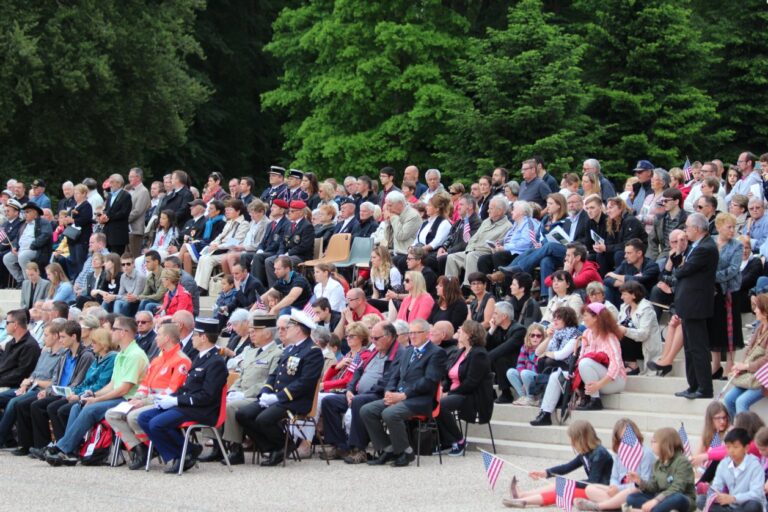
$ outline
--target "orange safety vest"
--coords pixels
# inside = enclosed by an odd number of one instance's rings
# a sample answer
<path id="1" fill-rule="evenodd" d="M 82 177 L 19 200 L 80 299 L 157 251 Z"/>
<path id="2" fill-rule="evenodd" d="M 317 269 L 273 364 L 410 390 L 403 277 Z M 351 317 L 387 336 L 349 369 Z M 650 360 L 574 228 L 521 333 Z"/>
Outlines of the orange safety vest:
<path id="1" fill-rule="evenodd" d="M 176 391 L 185 381 L 189 370 L 191 366 L 191 362 L 188 356 L 181 351 L 181 345 L 178 344 L 168 352 L 164 351 L 158 356 L 152 360 L 145 376 L 140 385 L 137 392 L 147 396 L 157 394 L 170 394 Z"/>

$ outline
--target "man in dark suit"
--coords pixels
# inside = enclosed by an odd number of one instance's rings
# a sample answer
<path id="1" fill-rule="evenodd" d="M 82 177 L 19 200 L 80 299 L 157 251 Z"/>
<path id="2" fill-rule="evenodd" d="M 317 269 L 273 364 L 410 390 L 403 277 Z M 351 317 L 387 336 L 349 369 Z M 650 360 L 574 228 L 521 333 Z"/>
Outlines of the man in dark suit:
<path id="1" fill-rule="evenodd" d="M 190 203 L 195 199 L 188 187 L 189 182 L 189 178 L 186 172 L 181 170 L 177 170 L 172 173 L 171 177 L 172 191 L 167 194 L 160 203 L 155 211 L 158 214 L 164 210 L 169 209 L 175 212 L 177 227 L 182 227 L 191 216 L 190 209 Z"/>
<path id="2" fill-rule="evenodd" d="M 180 231 L 177 246 L 180 247 L 184 243 L 194 240 L 202 240 L 207 218 L 205 214 L 206 210 L 206 203 L 200 199 L 196 199 L 189 204 L 191 216 L 184 224 Z"/>
<path id="3" fill-rule="evenodd" d="M 260 196 L 260 199 L 266 204 L 270 206 L 275 199 L 286 199 L 288 188 L 284 181 L 285 179 L 285 168 L 277 166 L 271 166 L 268 174 L 270 186 L 264 190 Z"/>
<path id="4" fill-rule="evenodd" d="M 684 350 L 688 388 L 674 395 L 690 399 L 705 398 L 710 400 L 713 396 L 713 390 L 709 344 L 709 335 L 706 324 L 707 318 L 713 316 L 715 276 L 719 257 L 718 247 L 708 232 L 708 222 L 705 216 L 699 213 L 694 213 L 687 218 L 685 229 L 690 246 L 682 264 L 673 272 L 676 282 L 674 304 L 676 314 L 681 318 L 684 338 Z M 671 272 L 672 260 L 670 257 L 664 269 Z"/>
<path id="5" fill-rule="evenodd" d="M 178 427 L 184 422 L 189 421 L 214 426 L 217 422 L 221 407 L 222 391 L 226 384 L 228 374 L 224 360 L 218 353 L 216 346 L 218 335 L 218 321 L 212 318 L 201 318 L 196 320 L 192 342 L 199 353 L 194 360 L 184 384 L 174 393 L 155 400 L 157 408 L 142 413 L 138 420 L 141 427 L 153 443 L 164 460 L 172 462 L 166 473 L 178 473 L 181 465 L 185 471 L 194 467 L 197 458 L 202 451 L 202 446 L 193 443 L 188 446 L 188 452 L 183 462 L 181 458 L 184 438 Z"/>
<path id="6" fill-rule="evenodd" d="M 160 350 L 157 345 L 156 340 L 157 334 L 154 328 L 154 316 L 148 311 L 140 311 L 134 316 L 137 324 L 136 342 L 145 353 L 150 361 L 151 361 L 160 354 Z"/>
<path id="7" fill-rule="evenodd" d="M 325 441 L 333 447 L 326 455 L 330 459 L 343 458 L 347 464 L 359 464 L 367 461 L 366 448 L 369 442 L 368 434 L 360 416 L 360 410 L 366 404 L 383 398 L 386 387 L 393 373 L 398 371 L 398 356 L 401 345 L 397 341 L 397 332 L 392 322 L 382 321 L 373 326 L 371 334 L 376 351 L 375 355 L 356 369 L 350 382 L 347 386 L 345 394 L 333 393 L 324 397 L 321 408 L 325 433 Z M 351 409 L 351 420 L 349 438 L 342 426 L 347 409 Z"/>
<path id="8" fill-rule="evenodd" d="M 7 220 L 0 228 L 6 235 L 5 239 L 0 242 L 0 261 L 7 253 L 11 252 L 11 244 L 18 236 L 19 231 L 24 222 L 20 217 L 20 213 L 22 205 L 13 198 L 9 198 L 6 203 L 4 209 Z M 0 286 L 4 287 L 9 284 L 9 280 L 11 276 L 4 264 L 0 266 Z"/>
<path id="9" fill-rule="evenodd" d="M 249 309 L 256 302 L 256 298 L 267 291 L 263 284 L 249 273 L 241 263 L 237 263 L 232 266 L 232 274 L 234 278 L 236 293 L 234 300 L 226 307 L 226 315 L 239 308 Z"/>
<path id="10" fill-rule="evenodd" d="M 107 247 L 109 251 L 119 255 L 123 254 L 125 247 L 128 243 L 129 239 L 129 224 L 128 220 L 132 207 L 132 202 L 130 194 L 123 189 L 124 181 L 123 177 L 118 174 L 114 174 L 109 177 L 109 182 L 111 193 L 105 204 L 104 210 L 98 219 L 99 223 L 103 225 L 103 232 L 107 237 L 108 243 Z"/>
<path id="11" fill-rule="evenodd" d="M 284 432 L 279 423 L 290 414 L 306 414 L 312 409 L 317 383 L 323 368 L 323 360 L 322 350 L 310 339 L 310 333 L 316 326 L 313 320 L 303 312 L 293 308 L 288 324 L 278 327 L 279 336 L 285 346 L 277 367 L 267 380 L 259 395 L 259 400 L 238 410 L 235 418 L 260 452 L 270 452 L 270 457 L 262 462 L 261 466 L 276 466 L 283 461 Z"/>
<path id="12" fill-rule="evenodd" d="M 426 321 L 419 319 L 410 323 L 411 346 L 403 352 L 399 359 L 399 368 L 392 375 L 387 385 L 383 399 L 366 404 L 360 411 L 361 418 L 376 450 L 381 452 L 381 457 L 367 462 L 371 465 L 382 465 L 392 461 L 394 466 L 400 467 L 408 465 L 416 456 L 409 443 L 406 422 L 415 415 L 430 415 L 435 405 L 435 395 L 438 386 L 446 374 L 447 358 L 446 352 L 428 340 L 430 326 Z M 385 429 L 385 423 L 389 433 Z"/>
<path id="13" fill-rule="evenodd" d="M 21 282 L 26 276 L 26 267 L 28 263 L 33 261 L 37 263 L 42 274 L 50 260 L 52 253 L 52 231 L 51 224 L 46 220 L 42 218 L 42 209 L 34 203 L 27 203 L 22 206 L 25 216 L 23 225 L 19 228 L 16 238 L 12 242 L 12 249 L 3 256 L 3 262 L 8 270 L 17 282 Z"/>
<path id="14" fill-rule="evenodd" d="M 304 218 L 304 210 L 307 204 L 302 201 L 290 201 L 288 216 L 289 223 L 285 228 L 277 253 L 279 255 L 289 256 L 295 268 L 299 264 L 312 258 L 314 250 L 314 228 L 311 223 Z M 274 268 L 274 263 L 278 256 L 276 255 L 265 260 L 266 273 L 269 287 L 273 287 L 277 279 Z"/>
<path id="15" fill-rule="evenodd" d="M 264 236 L 255 254 L 253 254 L 252 259 L 248 260 L 249 254 L 246 252 L 241 255 L 241 263 L 245 268 L 249 268 L 254 275 L 254 277 L 263 283 L 267 283 L 266 265 L 265 260 L 277 254 L 285 230 L 289 224 L 288 219 L 284 216 L 290 204 L 283 199 L 277 198 L 272 201 L 270 220 L 271 221 L 267 228 Z"/>
<path id="16" fill-rule="evenodd" d="M 356 216 L 356 207 L 355 202 L 352 198 L 346 197 L 348 198 L 342 198 L 339 205 L 340 211 L 337 219 L 337 223 L 334 229 L 334 234 L 347 233 L 352 234 L 358 227 L 358 222 Z"/>

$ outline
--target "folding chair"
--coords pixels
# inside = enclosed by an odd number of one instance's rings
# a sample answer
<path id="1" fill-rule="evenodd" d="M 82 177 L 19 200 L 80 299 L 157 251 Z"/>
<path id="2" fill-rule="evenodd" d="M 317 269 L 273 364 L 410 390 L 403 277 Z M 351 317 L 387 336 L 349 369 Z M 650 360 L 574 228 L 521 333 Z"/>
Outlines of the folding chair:
<path id="1" fill-rule="evenodd" d="M 435 398 L 437 404 L 429 416 L 423 415 L 417 415 L 412 417 L 411 420 L 417 420 L 417 446 L 416 453 L 417 467 L 420 466 L 421 439 L 422 429 L 430 430 L 436 434 L 436 440 L 437 446 L 441 446 L 440 439 L 439 429 L 437 425 L 436 420 L 440 413 L 440 402 L 442 395 L 442 387 L 438 382 Z M 439 461 L 442 466 L 442 453 L 438 450 Z"/>
<path id="2" fill-rule="evenodd" d="M 178 476 L 182 476 L 184 469 L 184 461 L 186 456 L 191 434 L 196 437 L 196 430 L 210 429 L 214 434 L 227 466 L 231 473 L 233 470 L 228 455 L 218 430 L 223 424 L 226 419 L 226 399 L 228 388 L 225 384 L 222 390 L 221 403 L 219 415 L 215 426 L 202 424 L 191 421 L 183 423 L 178 427 L 184 431 L 184 442 L 181 455 L 181 463 L 179 466 Z M 151 439 L 148 451 L 147 464 L 144 470 L 149 471 L 149 464 L 153 447 Z"/>
<path id="3" fill-rule="evenodd" d="M 338 268 L 342 268 L 353 267 L 353 271 L 352 278 L 355 279 L 355 274 L 357 269 L 357 265 L 361 263 L 368 263 L 370 260 L 371 252 L 373 248 L 373 238 L 368 237 L 368 238 L 355 237 L 352 242 L 349 258 L 345 261 L 335 263 L 334 265 Z"/>
<path id="4" fill-rule="evenodd" d="M 352 235 L 348 233 L 343 234 L 335 234 L 330 238 L 327 249 L 322 257 L 304 262 L 299 264 L 299 266 L 306 267 L 312 267 L 321 263 L 335 263 L 344 261 L 349 259 Z"/>
<path id="5" fill-rule="evenodd" d="M 294 414 L 288 411 L 288 418 L 283 421 L 283 427 L 285 431 L 285 438 L 283 464 L 284 467 L 288 456 L 289 446 L 289 442 L 292 435 L 291 427 L 294 427 L 299 433 L 303 439 L 312 442 L 312 439 L 308 439 L 301 428 L 309 422 L 315 427 L 315 433 L 318 437 L 323 455 L 326 460 L 327 465 L 330 465 L 330 461 L 325 456 L 325 444 L 321 433 L 318 428 L 318 424 L 315 418 L 317 414 L 319 392 L 322 385 L 322 374 L 317 383 L 311 410 L 306 415 Z M 293 457 L 297 461 L 301 461 L 300 457 L 296 448 L 291 449 Z"/>
<path id="6" fill-rule="evenodd" d="M 483 423 L 487 424 L 494 454 L 496 454 L 495 440 L 493 434 L 492 427 L 490 419 L 486 422 L 481 422 L 478 414 L 476 414 L 474 421 L 471 422 L 473 424 L 482 425 Z M 486 384 L 492 388 L 495 377 L 495 373 L 491 372 L 486 378 Z M 463 432 L 463 436 L 466 443 L 467 436 L 470 422 L 469 421 L 465 421 Z M 491 416 L 493 409 L 493 401 L 491 401 Z M 464 457 L 466 454 L 466 445 L 465 443 L 465 449 L 463 455 Z M 458 410 L 456 413 L 457 421 L 458 419 Z"/>

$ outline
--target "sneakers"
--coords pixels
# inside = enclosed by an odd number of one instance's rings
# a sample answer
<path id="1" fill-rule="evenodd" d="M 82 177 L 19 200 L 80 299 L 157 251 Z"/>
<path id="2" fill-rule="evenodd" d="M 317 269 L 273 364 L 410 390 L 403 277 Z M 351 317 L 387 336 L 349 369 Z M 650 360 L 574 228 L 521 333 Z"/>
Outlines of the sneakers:
<path id="1" fill-rule="evenodd" d="M 49 453 L 46 457 L 46 462 L 52 466 L 74 466 L 78 463 L 79 459 L 76 455 L 72 454 L 66 454 L 57 448 L 56 447 L 57 453 L 51 454 L 53 450 L 49 450 Z"/>
<path id="2" fill-rule="evenodd" d="M 531 396 L 526 395 L 520 397 L 512 403 L 513 405 L 520 406 L 531 406 L 538 407 L 540 404 L 540 400 L 535 398 Z"/>
<path id="3" fill-rule="evenodd" d="M 453 443 L 451 449 L 448 454 L 449 456 L 454 457 L 463 456 L 466 448 L 466 441 L 464 440 L 457 443 Z"/>
<path id="4" fill-rule="evenodd" d="M 454 446 L 456 446 L 456 443 L 454 443 L 450 446 L 435 446 L 431 455 L 446 454 L 450 453 Z"/>
<path id="5" fill-rule="evenodd" d="M 360 450 L 354 447 L 343 459 L 346 464 L 359 464 L 365 463 L 369 460 L 367 454 L 364 450 Z"/>

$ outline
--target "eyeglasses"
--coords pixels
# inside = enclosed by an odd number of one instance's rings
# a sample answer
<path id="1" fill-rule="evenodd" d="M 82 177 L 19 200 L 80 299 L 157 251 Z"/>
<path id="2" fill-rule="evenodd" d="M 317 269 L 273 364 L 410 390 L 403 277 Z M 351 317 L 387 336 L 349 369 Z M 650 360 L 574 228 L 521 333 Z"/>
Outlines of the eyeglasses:
<path id="1" fill-rule="evenodd" d="M 359 336 L 357 335 L 346 335 L 345 338 L 346 339 L 348 340 L 354 338 L 359 338 Z"/>
<path id="2" fill-rule="evenodd" d="M 416 260 L 416 258 L 412 256 L 408 256 L 407 255 L 406 260 L 413 261 L 411 260 Z"/>
<path id="3" fill-rule="evenodd" d="M 117 327 L 113 327 L 112 330 L 115 331 L 127 332 L 127 329 Z"/>
<path id="4" fill-rule="evenodd" d="M 347 299 L 347 303 L 350 303 L 362 299 L 359 297 L 355 297 L 357 298 L 349 298 Z"/>
<path id="5" fill-rule="evenodd" d="M 728 417 L 727 415 L 717 415 L 712 418 L 715 421 L 727 421 Z"/>
<path id="6" fill-rule="evenodd" d="M 410 335 L 419 334 L 424 334 L 430 332 L 428 331 L 411 331 L 413 332 L 403 333 L 406 334 Z"/>
<path id="7" fill-rule="evenodd" d="M 375 342 L 385 337 L 386 336 L 375 336 L 371 335 L 370 338 L 372 340 Z"/>
<path id="8" fill-rule="evenodd" d="M 147 320 L 137 320 L 136 323 L 139 324 L 147 324 L 152 323 L 151 321 Z"/>
<path id="9" fill-rule="evenodd" d="M 531 338 L 543 338 L 543 335 L 538 333 L 533 333 L 528 336 Z"/>
<path id="10" fill-rule="evenodd" d="M 120 265 L 122 265 L 122 267 L 128 267 L 133 265 L 133 262 L 124 262 Z"/>
<path id="11" fill-rule="evenodd" d="M 451 190 L 450 195 L 459 195 L 459 192 L 452 191 Z"/>

